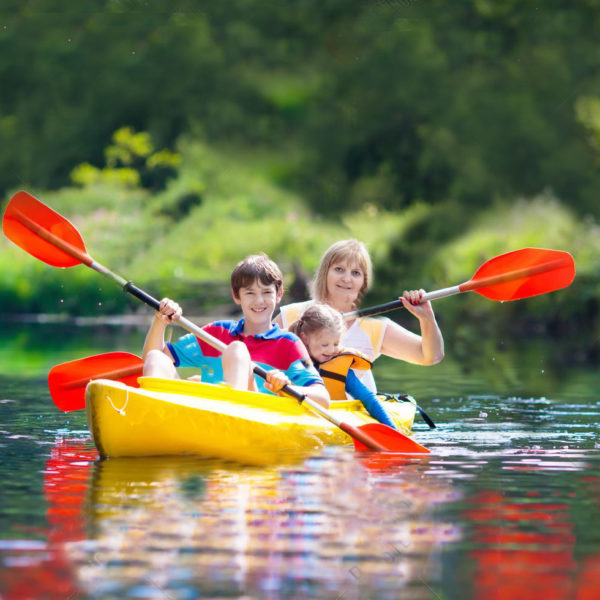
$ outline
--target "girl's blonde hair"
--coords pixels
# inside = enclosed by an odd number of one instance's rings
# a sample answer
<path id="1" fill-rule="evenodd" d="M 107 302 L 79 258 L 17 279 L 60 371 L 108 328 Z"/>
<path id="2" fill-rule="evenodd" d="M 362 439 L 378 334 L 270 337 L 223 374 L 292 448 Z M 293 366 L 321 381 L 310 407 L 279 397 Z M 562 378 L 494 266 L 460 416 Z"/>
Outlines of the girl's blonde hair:
<path id="1" fill-rule="evenodd" d="M 372 281 L 372 265 L 369 253 L 365 245 L 356 239 L 340 240 L 333 244 L 324 254 L 321 259 L 313 284 L 313 297 L 318 302 L 327 302 L 327 275 L 332 264 L 343 263 L 343 262 L 354 263 L 362 270 L 364 277 L 364 281 L 357 298 L 355 302 L 355 308 L 359 305 L 362 298 L 366 292 L 370 289 Z"/>
<path id="2" fill-rule="evenodd" d="M 298 320 L 292 323 L 288 330 L 298 336 L 309 336 L 322 329 L 330 329 L 342 336 L 345 330 L 345 324 L 342 315 L 338 311 L 326 304 L 320 303 L 315 303 L 306 309 Z"/>

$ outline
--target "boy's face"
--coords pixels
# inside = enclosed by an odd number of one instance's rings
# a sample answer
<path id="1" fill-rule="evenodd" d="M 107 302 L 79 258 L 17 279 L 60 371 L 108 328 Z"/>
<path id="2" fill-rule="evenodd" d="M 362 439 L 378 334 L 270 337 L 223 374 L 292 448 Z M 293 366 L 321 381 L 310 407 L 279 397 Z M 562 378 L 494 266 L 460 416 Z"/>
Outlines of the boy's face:
<path id="1" fill-rule="evenodd" d="M 238 297 L 233 295 L 234 302 L 241 306 L 244 315 L 246 328 L 249 326 L 261 332 L 270 330 L 271 324 L 272 316 L 283 295 L 283 290 L 277 292 L 275 284 L 265 285 L 259 280 L 255 280 L 251 285 L 240 288 Z"/>

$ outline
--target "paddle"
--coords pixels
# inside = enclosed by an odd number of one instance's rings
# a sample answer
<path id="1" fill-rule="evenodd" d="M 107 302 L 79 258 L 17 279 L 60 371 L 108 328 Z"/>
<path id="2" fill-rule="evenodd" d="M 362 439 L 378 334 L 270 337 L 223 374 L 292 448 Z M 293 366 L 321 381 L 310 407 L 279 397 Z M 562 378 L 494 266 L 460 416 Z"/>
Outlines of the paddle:
<path id="1" fill-rule="evenodd" d="M 137 378 L 143 374 L 143 360 L 135 355 L 123 352 L 112 352 L 63 363 L 52 368 L 48 376 L 48 383 L 51 396 L 56 406 L 64 412 L 85 409 L 85 389 L 90 380 L 103 378 L 121 381 L 132 387 L 139 387 Z"/>
<path id="2" fill-rule="evenodd" d="M 37 258 L 53 266 L 68 267 L 82 263 L 117 283 L 126 291 L 154 309 L 158 310 L 160 302 L 136 286 L 97 262 L 88 254 L 80 234 L 69 221 L 26 192 L 20 191 L 11 198 L 3 217 L 3 230 L 7 237 L 16 244 Z M 353 438 L 357 449 L 369 448 L 374 450 L 400 452 L 430 452 L 428 450 L 407 436 L 387 426 L 380 424 L 369 424 L 357 427 L 341 421 L 318 403 L 299 393 L 288 385 L 281 390 L 300 402 L 304 402 L 312 410 L 337 426 Z M 183 316 L 176 320 L 181 326 L 221 352 L 225 349 L 225 344 L 197 326 Z M 253 365 L 253 373 L 266 380 L 266 371 L 258 365 Z"/>
<path id="3" fill-rule="evenodd" d="M 525 248 L 500 255 L 485 262 L 479 268 L 471 279 L 459 285 L 423 294 L 422 302 L 441 298 L 469 291 L 473 291 L 489 299 L 500 301 L 518 300 L 550 292 L 567 287 L 573 281 L 575 274 L 575 265 L 572 257 L 568 252 L 538 248 Z M 376 315 L 403 307 L 401 299 L 395 301 L 343 314 L 344 318 Z"/>

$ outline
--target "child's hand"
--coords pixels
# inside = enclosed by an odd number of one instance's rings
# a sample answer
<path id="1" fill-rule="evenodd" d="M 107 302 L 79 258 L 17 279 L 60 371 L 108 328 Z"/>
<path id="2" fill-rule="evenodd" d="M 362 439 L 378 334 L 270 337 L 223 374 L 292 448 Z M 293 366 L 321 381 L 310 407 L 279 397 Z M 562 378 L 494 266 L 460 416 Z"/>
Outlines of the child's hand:
<path id="1" fill-rule="evenodd" d="M 159 310 L 155 313 L 157 317 L 164 321 L 166 323 L 171 324 L 173 320 L 177 320 L 182 314 L 182 310 L 179 304 L 168 298 L 163 298 L 160 303 Z"/>
<path id="2" fill-rule="evenodd" d="M 200 382 L 202 381 L 201 376 L 201 374 L 195 374 L 197 375 L 193 375 L 187 378 L 188 381 L 196 382 Z"/>
<path id="3" fill-rule="evenodd" d="M 265 387 L 269 390 L 277 394 L 281 395 L 280 392 L 282 388 L 286 385 L 292 384 L 287 375 L 281 371 L 277 370 L 269 370 L 267 374 Z"/>

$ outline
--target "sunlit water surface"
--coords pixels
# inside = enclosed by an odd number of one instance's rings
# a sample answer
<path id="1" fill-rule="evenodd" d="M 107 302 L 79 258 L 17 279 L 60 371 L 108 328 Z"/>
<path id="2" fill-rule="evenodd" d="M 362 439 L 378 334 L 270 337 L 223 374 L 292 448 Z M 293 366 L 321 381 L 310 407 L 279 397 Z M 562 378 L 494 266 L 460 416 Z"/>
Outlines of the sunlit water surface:
<path id="1" fill-rule="evenodd" d="M 433 599 L 594 599 L 600 596 L 600 495 L 599 402 L 593 391 L 598 383 L 595 373 L 577 375 L 578 386 L 549 385 L 544 396 L 513 395 L 480 377 L 464 375 L 448 360 L 446 365 L 423 370 L 381 366 L 378 380 L 387 390 L 411 390 L 439 425 L 432 432 L 418 419 L 414 437 L 433 451 L 429 456 L 387 458 L 354 452 L 351 447 L 330 448 L 297 464 L 257 468 L 195 457 L 97 460 L 83 413 L 60 414 L 52 405 L 43 376 L 0 375 L 0 596 L 1 600 L 57 598 L 121 598 L 180 599 L 206 598 Z"/>

